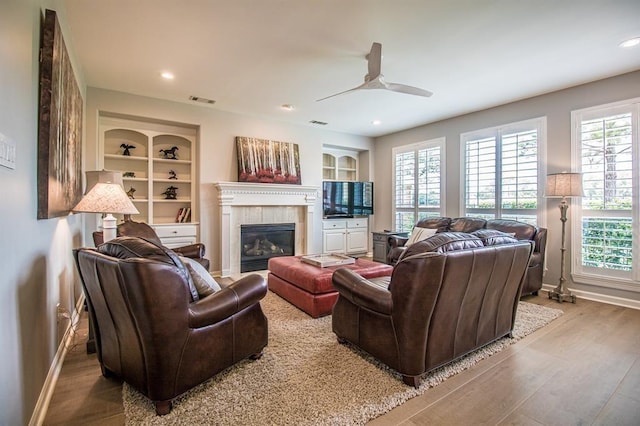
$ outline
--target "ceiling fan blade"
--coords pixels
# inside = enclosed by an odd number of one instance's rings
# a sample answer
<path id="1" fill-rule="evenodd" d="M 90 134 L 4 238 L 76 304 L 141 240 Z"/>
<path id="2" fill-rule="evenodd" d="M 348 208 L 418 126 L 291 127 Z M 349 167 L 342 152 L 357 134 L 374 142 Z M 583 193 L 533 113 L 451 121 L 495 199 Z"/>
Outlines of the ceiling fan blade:
<path id="1" fill-rule="evenodd" d="M 415 87 L 402 84 L 394 83 L 385 83 L 386 88 L 389 90 L 402 93 L 419 96 L 426 97 L 430 97 L 434 94 L 427 90 Z"/>
<path id="2" fill-rule="evenodd" d="M 341 92 L 316 100 L 316 102 L 322 101 L 339 95 L 358 90 L 364 90 L 383 89 L 413 95 L 425 97 L 430 97 L 434 94 L 429 91 L 415 87 L 397 83 L 387 83 L 381 73 L 382 47 L 380 43 L 374 42 L 369 53 L 366 57 L 368 62 L 368 74 L 364 77 L 365 82 L 357 87 Z"/>
<path id="3" fill-rule="evenodd" d="M 315 101 L 318 102 L 334 97 L 350 92 L 357 90 L 362 89 L 364 85 L 361 85 L 354 88 L 344 91 L 319 99 Z"/>
<path id="4" fill-rule="evenodd" d="M 380 43 L 374 42 L 368 55 L 367 54 L 368 64 L 368 79 L 372 80 L 378 77 L 381 73 L 381 62 L 382 58 L 381 49 L 382 48 Z"/>

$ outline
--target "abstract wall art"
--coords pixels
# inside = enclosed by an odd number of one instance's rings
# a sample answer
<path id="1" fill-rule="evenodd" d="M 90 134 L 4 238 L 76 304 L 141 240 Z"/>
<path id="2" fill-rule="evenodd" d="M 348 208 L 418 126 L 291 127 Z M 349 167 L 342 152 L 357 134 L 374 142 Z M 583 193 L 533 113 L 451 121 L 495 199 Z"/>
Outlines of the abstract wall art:
<path id="1" fill-rule="evenodd" d="M 38 219 L 45 219 L 67 215 L 82 197 L 82 175 L 81 164 L 83 101 L 66 48 L 55 11 L 46 10 L 42 27 L 39 84 L 38 173 Z"/>

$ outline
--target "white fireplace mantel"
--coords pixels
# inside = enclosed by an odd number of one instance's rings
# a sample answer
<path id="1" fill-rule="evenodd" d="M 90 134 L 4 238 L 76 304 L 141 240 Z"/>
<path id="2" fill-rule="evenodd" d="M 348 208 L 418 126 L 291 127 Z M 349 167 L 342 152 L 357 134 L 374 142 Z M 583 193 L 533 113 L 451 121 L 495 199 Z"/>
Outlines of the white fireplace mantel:
<path id="1" fill-rule="evenodd" d="M 214 184 L 218 193 L 218 203 L 220 207 L 220 227 L 221 243 L 220 247 L 221 265 L 221 276 L 227 276 L 240 273 L 239 251 L 240 229 L 242 209 L 249 207 L 283 207 L 300 206 L 304 208 L 304 241 L 301 249 L 306 253 L 313 247 L 314 223 L 314 210 L 319 188 L 312 186 L 234 182 L 219 182 Z"/>

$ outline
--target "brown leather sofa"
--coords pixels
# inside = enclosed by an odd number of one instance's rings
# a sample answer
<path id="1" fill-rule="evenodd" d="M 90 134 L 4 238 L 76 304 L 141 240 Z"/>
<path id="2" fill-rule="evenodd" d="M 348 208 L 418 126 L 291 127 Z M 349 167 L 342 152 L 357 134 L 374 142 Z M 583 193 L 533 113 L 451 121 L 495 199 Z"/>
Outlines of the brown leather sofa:
<path id="1" fill-rule="evenodd" d="M 514 220 L 496 219 L 485 220 L 481 218 L 467 217 L 454 218 L 444 217 L 423 219 L 417 223 L 417 227 L 436 229 L 438 233 L 443 232 L 462 232 L 469 233 L 481 229 L 492 229 L 512 234 L 519 240 L 530 240 L 536 244 L 530 262 L 526 279 L 522 291 L 522 295 L 537 295 L 542 286 L 547 236 L 547 229 Z M 387 263 L 394 265 L 402 255 L 405 249 L 404 245 L 409 238 L 391 236 L 388 240 L 390 248 L 387 258 Z"/>
<path id="2" fill-rule="evenodd" d="M 122 223 L 118 224 L 117 229 L 117 236 L 132 236 L 139 237 L 151 240 L 161 245 L 161 241 L 154 229 L 144 222 L 137 222 L 130 220 L 126 220 Z M 171 249 L 182 256 L 191 258 L 198 261 L 205 269 L 209 270 L 210 266 L 210 261 L 204 257 L 205 253 L 205 245 L 201 243 L 196 243 L 180 247 Z M 93 234 L 94 243 L 96 247 L 103 243 L 103 233 L 100 231 L 95 231 Z"/>
<path id="3" fill-rule="evenodd" d="M 438 234 L 426 240 L 413 244 L 395 266 L 391 277 L 365 279 L 348 269 L 338 269 L 333 276 L 333 284 L 339 293 L 332 317 L 332 327 L 340 342 L 348 341 L 402 374 L 404 383 L 418 387 L 423 374 L 465 355 L 512 332 L 522 285 L 533 248 L 532 241 L 519 241 L 491 230 L 480 230 L 477 235 L 455 232 Z"/>
<path id="4" fill-rule="evenodd" d="M 171 400 L 230 366 L 246 358 L 259 358 L 268 340 L 267 321 L 259 302 L 266 295 L 267 287 L 265 280 L 257 274 L 249 275 L 210 295 L 198 300 L 190 289 L 190 274 L 174 252 L 152 241 L 134 237 L 119 237 L 95 248 L 81 248 L 73 251 L 88 304 L 90 319 L 94 325 L 98 358 L 104 376 L 115 375 L 131 385 L 154 402 L 157 414 L 167 414 L 171 409 Z"/>

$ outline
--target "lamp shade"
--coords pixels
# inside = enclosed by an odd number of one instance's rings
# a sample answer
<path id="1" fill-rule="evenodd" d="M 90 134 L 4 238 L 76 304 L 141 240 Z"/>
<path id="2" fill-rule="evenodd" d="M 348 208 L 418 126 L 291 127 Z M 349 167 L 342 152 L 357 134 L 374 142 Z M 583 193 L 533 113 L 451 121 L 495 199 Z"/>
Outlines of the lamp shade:
<path id="1" fill-rule="evenodd" d="M 85 171 L 86 179 L 86 188 L 84 194 L 86 194 L 92 189 L 95 184 L 99 182 L 106 183 L 116 183 L 123 187 L 123 181 L 122 172 L 118 171 L 101 170 L 99 171 Z"/>
<path id="2" fill-rule="evenodd" d="M 93 187 L 72 210 L 76 212 L 119 214 L 139 214 L 139 212 L 125 192 L 121 185 L 114 183 L 106 183 L 98 182 Z"/>
<path id="3" fill-rule="evenodd" d="M 546 197 L 583 197 L 582 182 L 582 177 L 580 173 L 558 173 L 556 174 L 551 174 L 547 175 L 546 190 Z"/>

